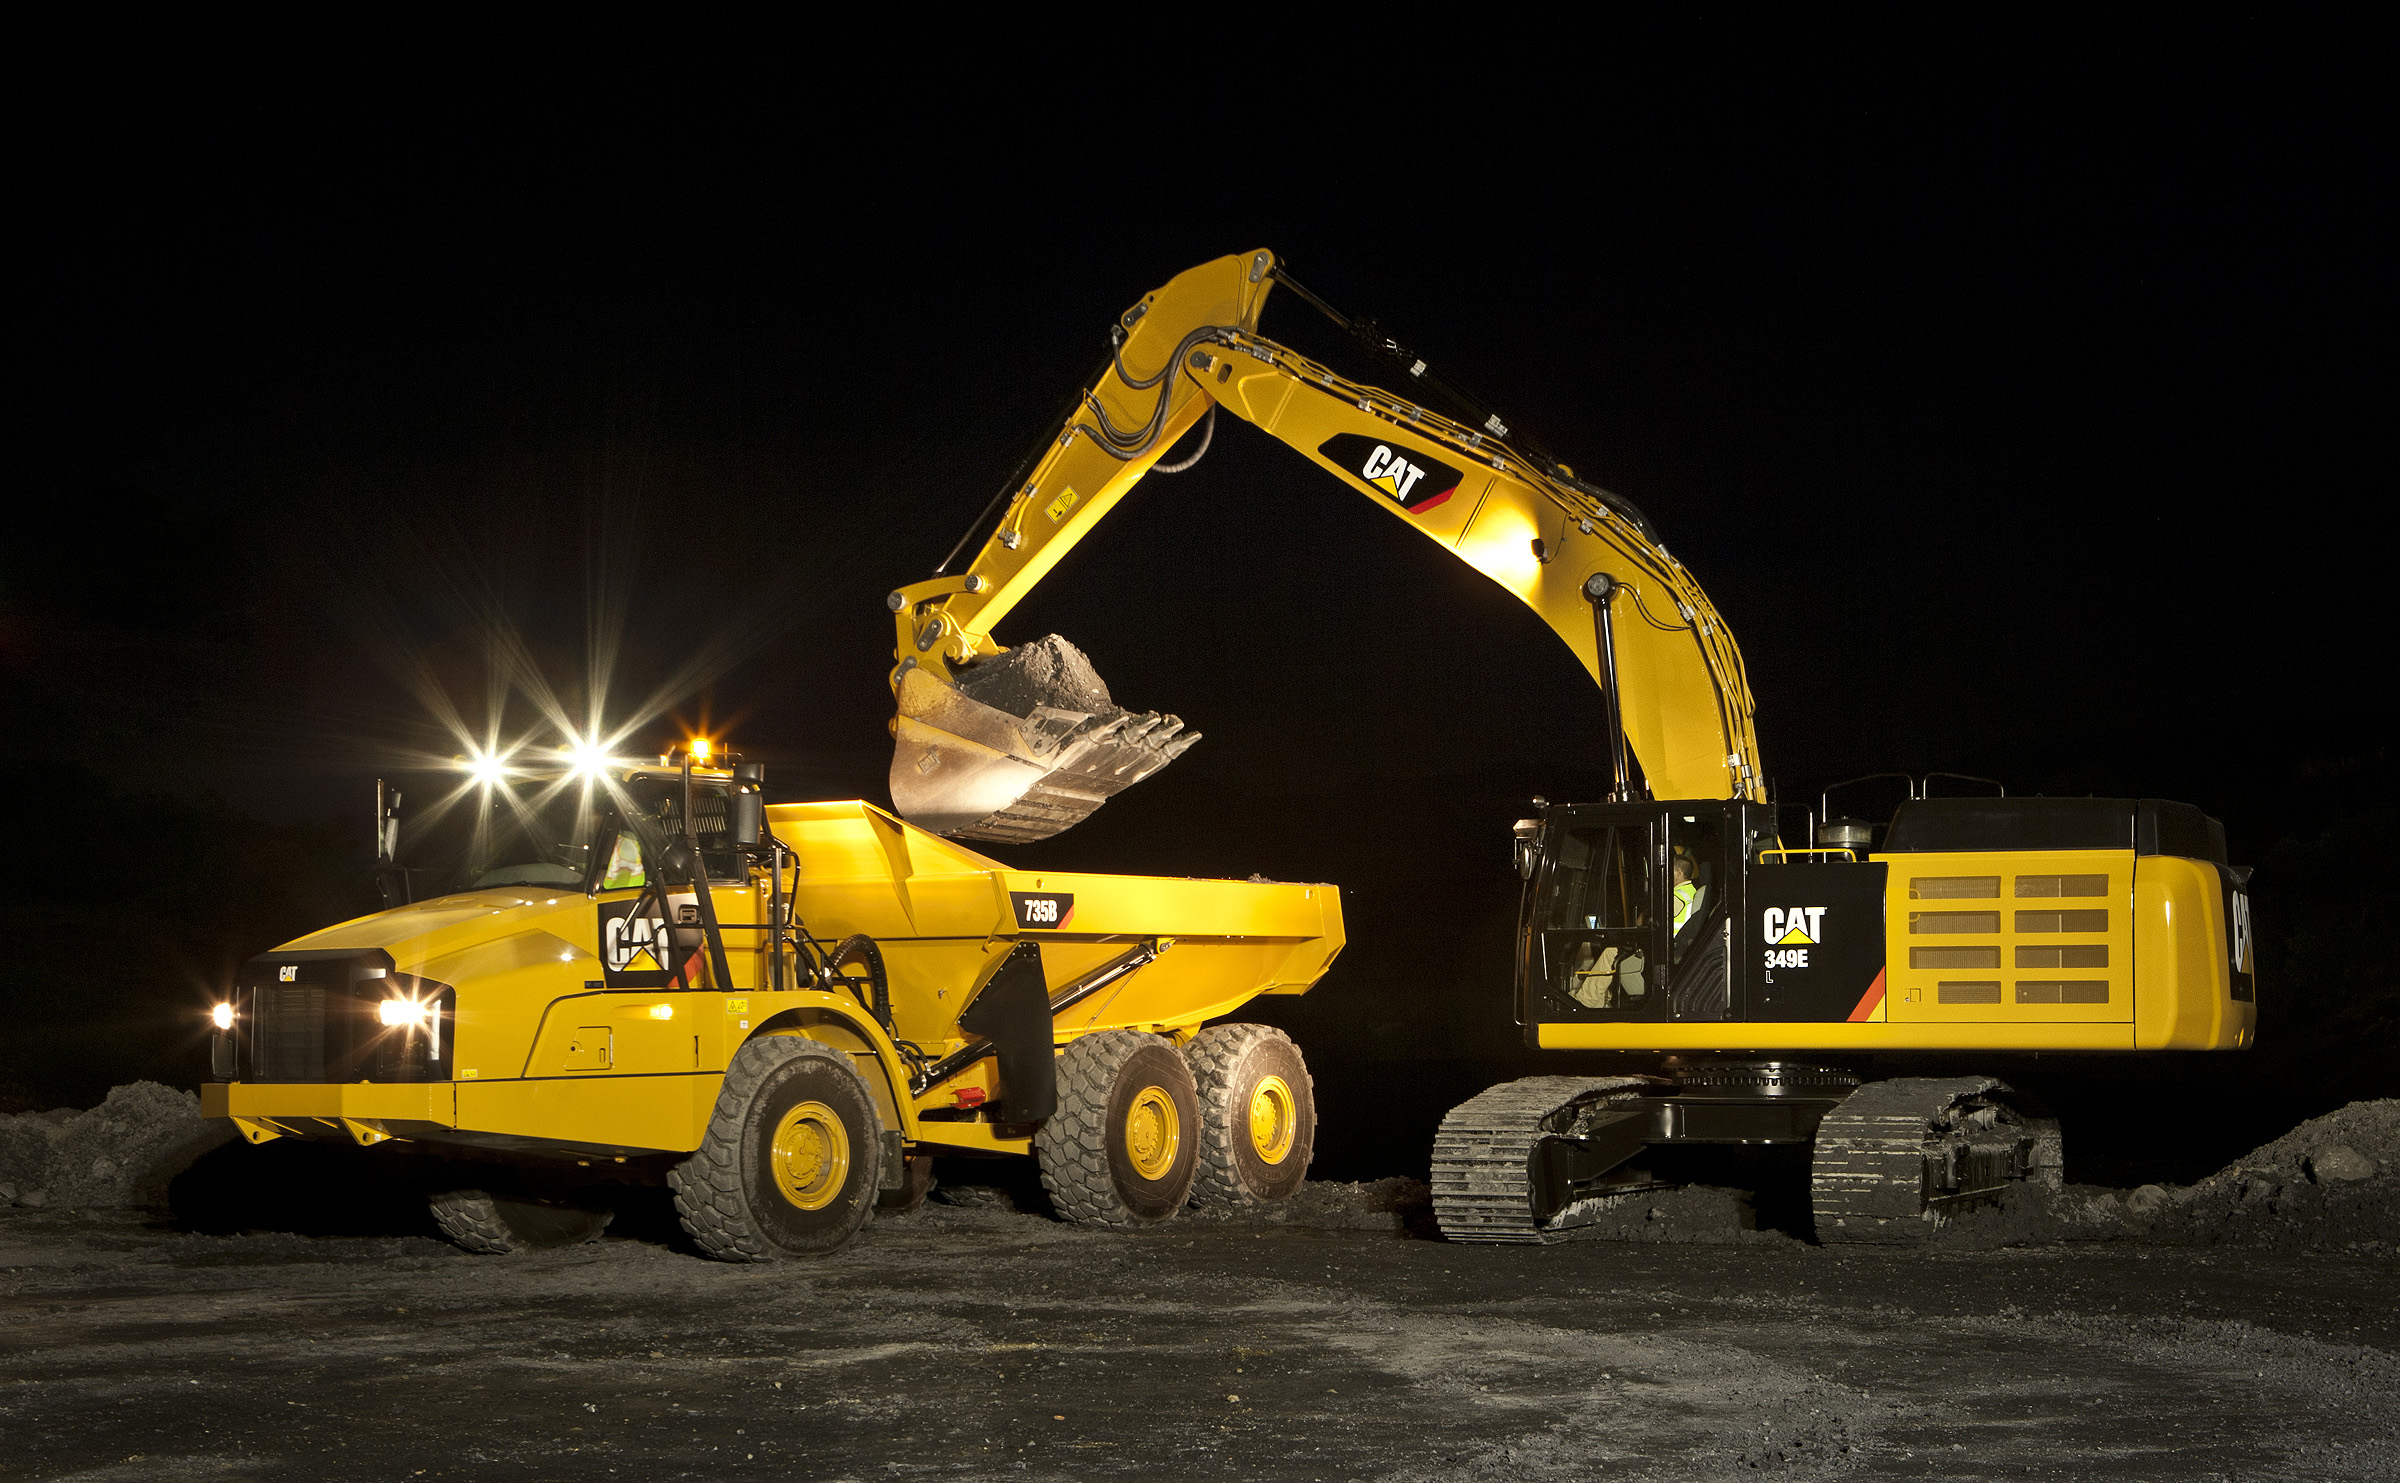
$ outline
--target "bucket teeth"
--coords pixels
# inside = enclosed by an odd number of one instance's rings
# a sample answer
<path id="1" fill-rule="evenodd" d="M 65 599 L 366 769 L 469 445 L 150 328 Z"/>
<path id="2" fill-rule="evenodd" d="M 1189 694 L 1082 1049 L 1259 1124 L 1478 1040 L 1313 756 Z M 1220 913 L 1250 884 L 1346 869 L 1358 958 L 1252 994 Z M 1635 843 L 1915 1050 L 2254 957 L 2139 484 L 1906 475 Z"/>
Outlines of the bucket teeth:
<path id="1" fill-rule="evenodd" d="M 1178 717 L 1154 712 L 1125 713 L 1097 697 L 1106 713 L 1033 703 L 1024 716 L 981 703 L 961 688 L 914 668 L 901 677 L 890 783 L 895 808 L 913 823 L 946 836 L 1020 843 L 1049 838 L 1080 822 L 1116 793 L 1166 766 L 1201 738 Z"/>

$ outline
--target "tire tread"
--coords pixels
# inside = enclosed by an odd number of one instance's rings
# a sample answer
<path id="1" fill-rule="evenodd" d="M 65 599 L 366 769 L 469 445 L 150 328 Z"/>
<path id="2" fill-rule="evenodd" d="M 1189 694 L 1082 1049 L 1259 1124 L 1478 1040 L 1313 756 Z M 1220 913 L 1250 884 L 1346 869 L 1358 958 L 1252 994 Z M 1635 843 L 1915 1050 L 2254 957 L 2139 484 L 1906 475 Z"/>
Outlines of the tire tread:
<path id="1" fill-rule="evenodd" d="M 1193 1200 L 1201 1206 L 1255 1206 L 1270 1203 L 1250 1189 L 1241 1177 L 1236 1161 L 1237 1140 L 1245 1134 L 1247 1109 L 1228 1106 L 1237 1070 L 1248 1053 L 1261 1042 L 1280 1041 L 1292 1046 L 1296 1059 L 1299 1051 L 1282 1029 L 1258 1024 L 1226 1024 L 1206 1028 L 1183 1050 L 1199 1089 L 1201 1137 Z M 1310 1101 L 1312 1113 L 1307 1143 L 1295 1146 L 1291 1154 L 1305 1167 L 1313 1156 L 1313 1076 L 1303 1070 L 1303 1085 L 1293 1090 Z"/>
<path id="2" fill-rule="evenodd" d="M 1037 1128 L 1035 1142 L 1041 1179 L 1057 1214 L 1070 1222 L 1130 1229 L 1150 1224 L 1126 1205 L 1116 1189 L 1110 1170 L 1108 1117 L 1112 1091 L 1123 1066 L 1138 1052 L 1150 1046 L 1173 1047 L 1163 1036 L 1117 1028 L 1085 1035 L 1071 1042 L 1056 1059 L 1058 1109 Z"/>
<path id="3" fill-rule="evenodd" d="M 731 1060 L 701 1148 L 669 1170 L 667 1178 L 682 1225 L 704 1254 L 725 1261 L 770 1262 L 782 1254 L 752 1218 L 742 1191 L 742 1133 L 748 1107 L 769 1073 L 794 1060 L 813 1055 L 829 1060 L 855 1076 L 848 1059 L 832 1049 L 797 1036 L 766 1035 L 744 1044 Z M 861 1140 L 861 1156 L 877 1156 L 880 1140 Z"/>

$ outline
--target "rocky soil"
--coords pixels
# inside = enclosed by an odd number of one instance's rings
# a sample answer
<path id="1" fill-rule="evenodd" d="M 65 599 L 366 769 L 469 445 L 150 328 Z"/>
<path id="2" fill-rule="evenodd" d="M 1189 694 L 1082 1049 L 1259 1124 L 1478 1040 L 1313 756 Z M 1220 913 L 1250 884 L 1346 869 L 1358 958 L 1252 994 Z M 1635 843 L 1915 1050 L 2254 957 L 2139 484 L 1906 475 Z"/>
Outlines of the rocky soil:
<path id="1" fill-rule="evenodd" d="M 2400 1099 L 2355 1103 L 2308 1122 L 2189 1187 L 2146 1185 L 2131 1191 L 2073 1190 L 2060 1211 L 2066 1235 L 2182 1243 L 2236 1243 L 2279 1250 L 2340 1251 L 2386 1256 L 2400 1249 Z"/>
<path id="2" fill-rule="evenodd" d="M 0 1479 L 1029 1478 L 1680 1480 L 1727 1478 L 2308 1479 L 2400 1477 L 2400 1269 L 2390 1259 L 2117 1241 L 1915 1253 L 1826 1249 L 1770 1232 L 1722 1245 L 1585 1241 L 1545 1248 L 1457 1247 L 1396 1232 L 1181 1221 L 1141 1234 L 1095 1231 L 1012 1210 L 937 1205 L 877 1222 L 833 1258 L 755 1267 L 706 1262 L 680 1243 L 663 1208 L 630 1209 L 598 1244 L 515 1257 L 473 1257 L 424 1235 L 189 1234 L 131 1212 L 0 1211 Z"/>
<path id="3" fill-rule="evenodd" d="M 2191 1187 L 2096 1191 L 1982 1213 L 1923 1251 L 1823 1249 L 1791 1231 L 1790 1212 L 1748 1191 L 1694 1185 L 1628 1195 L 1574 1241 L 1547 1248 L 1455 1247 L 1432 1238 L 1421 1182 L 1318 1183 L 1273 1211 L 1203 1212 L 1132 1235 L 1060 1225 L 1012 1163 L 948 1166 L 942 1197 L 912 1215 L 882 1217 L 831 1259 L 735 1268 L 692 1253 L 658 1190 L 625 1188 L 609 1235 L 589 1246 L 511 1257 L 472 1257 L 437 1240 L 377 1149 L 231 1143 L 160 1183 L 210 1132 L 184 1093 L 132 1086 L 94 1110 L 0 1119 L 0 1169 L 17 1203 L 0 1220 L 0 1478 L 817 1478 L 1702 1479 L 1772 1473 L 1789 1478 L 2297 1479 L 2400 1477 L 2400 1269 L 2392 1222 L 2400 1103 L 2361 1103 L 2311 1122 Z"/>
<path id="4" fill-rule="evenodd" d="M 1030 717 L 1037 705 L 1088 713 L 1103 722 L 1124 712 L 1113 702 L 1106 685 L 1081 650 L 1055 633 L 1018 646 L 960 673 L 957 687 L 975 701 L 1021 717 Z"/>
<path id="5" fill-rule="evenodd" d="M 101 1106 L 87 1110 L 65 1109 L 0 1116 L 0 1207 L 108 1209 L 166 1205 L 170 1182 L 197 1158 L 234 1138 L 229 1123 L 201 1118 L 198 1097 L 150 1081 L 113 1088 Z"/>

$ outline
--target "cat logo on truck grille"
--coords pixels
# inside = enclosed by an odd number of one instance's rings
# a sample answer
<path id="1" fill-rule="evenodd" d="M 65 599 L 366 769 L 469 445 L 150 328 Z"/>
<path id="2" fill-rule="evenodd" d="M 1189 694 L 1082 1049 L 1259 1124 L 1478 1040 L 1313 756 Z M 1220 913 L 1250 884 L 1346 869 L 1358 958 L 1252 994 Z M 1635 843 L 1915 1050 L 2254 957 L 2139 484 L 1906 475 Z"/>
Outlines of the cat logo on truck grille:
<path id="1" fill-rule="evenodd" d="M 1320 454 L 1412 513 L 1421 513 L 1442 504 L 1456 492 L 1462 477 L 1460 471 L 1413 449 L 1360 434 L 1346 433 L 1329 438 L 1318 450 Z"/>

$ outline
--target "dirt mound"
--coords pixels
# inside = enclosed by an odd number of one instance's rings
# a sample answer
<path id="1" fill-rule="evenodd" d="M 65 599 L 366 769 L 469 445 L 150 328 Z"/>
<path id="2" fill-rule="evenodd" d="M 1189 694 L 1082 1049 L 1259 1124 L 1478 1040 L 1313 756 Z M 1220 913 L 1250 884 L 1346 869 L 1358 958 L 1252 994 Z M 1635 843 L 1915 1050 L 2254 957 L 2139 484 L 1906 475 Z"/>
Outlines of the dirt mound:
<path id="1" fill-rule="evenodd" d="M 1286 1201 L 1254 1206 L 1191 1206 L 1177 1216 L 1177 1223 L 1253 1228 L 1278 1227 L 1395 1232 L 1430 1228 L 1430 1189 L 1422 1180 L 1394 1177 L 1358 1183 L 1310 1181 Z M 1024 1176 L 1031 1168 L 1029 1160 L 1025 1170 L 993 1170 L 986 1162 L 980 1170 L 973 1163 L 940 1177 L 931 1197 L 936 1204 L 973 1210 L 1002 1211 L 1055 1217 L 1037 1182 Z"/>
<path id="2" fill-rule="evenodd" d="M 1719 1245 L 1759 1239 L 1784 1240 L 1782 1232 L 1761 1229 L 1751 1192 L 1736 1189 L 1694 1185 L 1608 1197 L 1587 1214 L 1592 1223 L 1575 1227 L 1568 1239 L 1650 1243 Z"/>
<path id="3" fill-rule="evenodd" d="M 2307 1122 L 2191 1186 L 2146 1185 L 2132 1191 L 2073 1190 L 2063 1212 L 2071 1235 L 2131 1236 L 2151 1240 L 2258 1245 L 2280 1250 L 2338 1250 L 2370 1255 L 2400 1250 L 2400 1098 L 2355 1103 Z"/>
<path id="4" fill-rule="evenodd" d="M 1037 705 L 1089 713 L 1104 721 L 1123 713 L 1084 653 L 1064 638 L 1054 634 L 1015 647 L 960 673 L 957 687 L 975 701 L 1019 717 L 1031 717 Z"/>
<path id="5" fill-rule="evenodd" d="M 1279 1226 L 1392 1232 L 1402 1230 L 1430 1214 L 1430 1188 L 1423 1181 L 1396 1177 L 1356 1183 L 1310 1181 L 1288 1199 L 1262 1206 L 1194 1207 L 1181 1218 L 1188 1222 L 1242 1226 Z"/>
<path id="6" fill-rule="evenodd" d="M 84 1209 L 165 1205 L 168 1183 L 198 1157 L 233 1138 L 229 1124 L 201 1117 L 197 1095 L 146 1081 L 113 1088 L 99 1107 L 87 1110 L 62 1109 L 0 1117 L 0 1205 Z"/>

